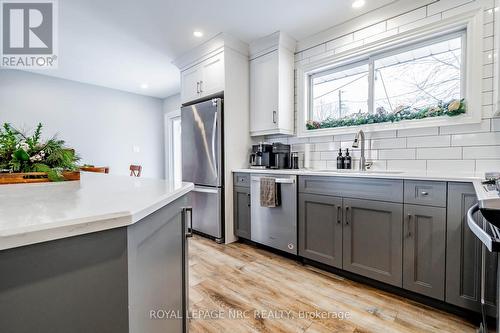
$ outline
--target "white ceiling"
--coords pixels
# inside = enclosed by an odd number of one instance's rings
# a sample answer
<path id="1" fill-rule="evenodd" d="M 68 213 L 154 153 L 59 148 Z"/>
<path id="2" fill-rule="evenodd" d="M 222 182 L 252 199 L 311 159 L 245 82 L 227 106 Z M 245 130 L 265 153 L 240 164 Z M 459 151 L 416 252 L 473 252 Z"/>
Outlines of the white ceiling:
<path id="1" fill-rule="evenodd" d="M 367 0 L 366 7 L 356 10 L 351 7 L 352 0 L 140 0 L 59 0 L 59 66 L 58 70 L 40 71 L 40 73 L 68 79 L 161 98 L 177 93 L 180 88 L 179 72 L 171 62 L 176 57 L 220 32 L 227 32 L 246 42 L 259 38 L 279 30 L 284 31 L 299 40 L 335 25 L 392 2 L 395 0 Z M 192 33 L 196 29 L 202 30 L 205 34 L 203 38 L 195 38 Z M 149 89 L 140 89 L 142 83 L 148 83 Z"/>

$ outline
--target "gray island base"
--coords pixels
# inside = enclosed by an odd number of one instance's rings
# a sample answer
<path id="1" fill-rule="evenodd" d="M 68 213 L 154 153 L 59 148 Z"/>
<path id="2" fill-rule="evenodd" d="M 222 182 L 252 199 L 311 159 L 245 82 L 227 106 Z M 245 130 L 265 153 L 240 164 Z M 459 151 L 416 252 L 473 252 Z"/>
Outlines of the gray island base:
<path id="1" fill-rule="evenodd" d="M 17 333 L 47 332 L 54 333 L 121 333 L 125 332 L 142 333 L 166 332 L 173 333 L 186 331 L 185 316 L 178 315 L 186 313 L 187 285 L 186 208 L 189 204 L 189 193 L 131 225 L 13 248 L 0 251 L 0 332 Z M 171 314 L 159 319 L 153 315 L 158 310 Z"/>

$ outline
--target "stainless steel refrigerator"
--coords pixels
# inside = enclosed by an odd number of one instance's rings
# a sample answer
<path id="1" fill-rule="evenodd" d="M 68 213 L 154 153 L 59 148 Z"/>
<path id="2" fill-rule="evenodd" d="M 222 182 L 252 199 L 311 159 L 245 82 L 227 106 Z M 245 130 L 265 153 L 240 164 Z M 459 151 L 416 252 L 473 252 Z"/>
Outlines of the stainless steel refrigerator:
<path id="1" fill-rule="evenodd" d="M 210 100 L 187 106 L 182 107 L 181 111 L 182 161 L 182 180 L 196 184 L 192 196 L 193 216 L 192 227 L 194 231 L 204 234 L 213 238 L 218 242 L 224 242 L 224 222 L 223 205 L 224 199 L 223 162 L 223 144 L 222 140 L 223 126 L 222 122 L 223 102 L 222 98 L 215 98 Z"/>

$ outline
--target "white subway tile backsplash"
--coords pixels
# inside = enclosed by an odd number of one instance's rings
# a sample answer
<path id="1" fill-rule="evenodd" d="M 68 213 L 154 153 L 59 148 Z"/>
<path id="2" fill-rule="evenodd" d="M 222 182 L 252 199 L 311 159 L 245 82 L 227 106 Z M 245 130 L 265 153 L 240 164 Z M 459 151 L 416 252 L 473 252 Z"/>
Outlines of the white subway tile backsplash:
<path id="1" fill-rule="evenodd" d="M 441 0 L 427 6 L 427 15 L 432 15 L 436 13 L 446 11 L 465 4 L 471 2 L 471 0 Z"/>
<path id="2" fill-rule="evenodd" d="M 360 41 L 356 41 L 352 43 L 344 45 L 345 46 L 337 47 L 334 51 L 334 53 L 337 54 L 353 49 L 359 47 L 363 46 L 363 42 L 361 39 Z"/>
<path id="3" fill-rule="evenodd" d="M 457 134 L 468 133 L 485 132 L 489 132 L 490 130 L 490 121 L 489 119 L 485 119 L 479 123 L 473 124 L 456 125 L 448 126 L 444 126 L 440 128 L 440 134 Z"/>
<path id="4" fill-rule="evenodd" d="M 362 40 L 368 37 L 374 36 L 374 35 L 382 33 L 386 31 L 386 22 L 384 21 L 382 22 L 354 32 L 354 40 L 357 41 Z"/>
<path id="5" fill-rule="evenodd" d="M 410 23 L 426 17 L 427 15 L 427 11 L 426 7 L 422 7 L 422 8 L 417 9 L 407 13 L 388 20 L 387 23 L 387 28 L 388 30 L 392 29 L 397 28 L 402 25 Z"/>
<path id="6" fill-rule="evenodd" d="M 388 160 L 387 163 L 387 169 L 390 170 L 407 171 L 405 170 L 412 171 L 419 171 L 426 170 L 427 161 L 423 160 Z"/>
<path id="7" fill-rule="evenodd" d="M 494 46 L 494 38 L 492 37 L 487 37 L 483 39 L 483 51 L 486 51 L 493 50 Z"/>
<path id="8" fill-rule="evenodd" d="M 320 155 L 320 159 L 323 160 L 336 160 L 338 153 L 333 151 L 330 151 L 326 152 L 321 152 Z"/>
<path id="9" fill-rule="evenodd" d="M 400 33 L 415 29 L 421 27 L 435 23 L 441 20 L 441 15 L 440 13 L 435 15 L 427 17 L 423 19 L 407 24 L 403 25 L 398 28 Z"/>
<path id="10" fill-rule="evenodd" d="M 492 132 L 488 133 L 484 133 L 464 134 L 452 135 L 452 146 L 472 146 L 491 145 L 495 145 L 500 143 L 500 132 Z"/>
<path id="11" fill-rule="evenodd" d="M 367 44 L 375 42 L 395 35 L 398 33 L 398 29 L 396 28 L 394 29 L 388 30 L 382 33 L 377 34 L 373 36 L 365 38 L 364 40 L 364 44 Z"/>
<path id="12" fill-rule="evenodd" d="M 420 128 L 406 129 L 398 130 L 397 136 L 400 137 L 422 136 L 433 135 L 438 135 L 439 133 L 439 128 L 437 127 L 430 127 L 426 128 Z"/>
<path id="13" fill-rule="evenodd" d="M 305 59 L 310 58 L 310 57 L 324 53 L 326 50 L 326 44 L 320 44 L 320 45 L 313 47 L 302 52 L 302 58 Z"/>
<path id="14" fill-rule="evenodd" d="M 472 2 L 444 11 L 443 10 L 442 16 L 443 14 L 443 19 L 451 17 L 454 17 L 467 12 L 477 9 L 477 5 L 476 1 L 470 1 Z"/>
<path id="15" fill-rule="evenodd" d="M 340 147 L 340 142 L 326 142 L 324 143 L 318 143 L 314 144 L 314 150 L 317 151 L 327 151 L 338 150 Z"/>
<path id="16" fill-rule="evenodd" d="M 427 171 L 445 172 L 449 171 L 455 173 L 471 173 L 475 171 L 475 161 L 469 160 L 427 160 Z"/>
<path id="17" fill-rule="evenodd" d="M 500 159 L 500 145 L 498 146 L 491 146 L 469 147 L 463 147 L 463 159 L 473 159 L 477 160 L 492 159 Z"/>
<path id="18" fill-rule="evenodd" d="M 496 160 L 477 160 L 476 163 L 476 172 L 480 173 L 487 172 L 496 171 L 500 171 L 500 159 Z"/>
<path id="19" fill-rule="evenodd" d="M 379 150 L 379 159 L 388 160 L 398 160 L 396 159 L 406 160 L 415 159 L 416 157 L 416 150 L 414 149 L 391 149 L 389 150 Z"/>
<path id="20" fill-rule="evenodd" d="M 324 136 L 320 137 L 313 137 L 309 138 L 309 142 L 312 143 L 320 143 L 333 141 L 333 136 Z"/>
<path id="21" fill-rule="evenodd" d="M 354 40 L 354 34 L 352 33 L 335 39 L 327 43 L 326 44 L 326 49 L 328 50 L 332 50 L 345 45 L 352 43 Z"/>
<path id="22" fill-rule="evenodd" d="M 416 154 L 417 159 L 433 160 L 438 159 L 462 159 L 462 147 L 446 147 L 442 148 L 418 148 Z"/>
<path id="23" fill-rule="evenodd" d="M 371 139 L 390 138 L 396 138 L 397 136 L 397 131 L 395 130 L 391 130 L 389 131 L 369 132 L 365 133 L 365 138 L 367 139 Z"/>
<path id="24" fill-rule="evenodd" d="M 406 140 L 408 140 L 407 145 L 409 148 L 414 147 L 446 147 L 450 146 L 450 142 L 451 138 L 449 135 L 445 135 L 441 136 L 430 136 L 414 137 L 410 137 Z"/>
<path id="25" fill-rule="evenodd" d="M 371 149 L 381 149 L 400 148 L 405 148 L 406 146 L 406 138 L 394 138 L 392 139 L 377 139 L 371 140 Z"/>

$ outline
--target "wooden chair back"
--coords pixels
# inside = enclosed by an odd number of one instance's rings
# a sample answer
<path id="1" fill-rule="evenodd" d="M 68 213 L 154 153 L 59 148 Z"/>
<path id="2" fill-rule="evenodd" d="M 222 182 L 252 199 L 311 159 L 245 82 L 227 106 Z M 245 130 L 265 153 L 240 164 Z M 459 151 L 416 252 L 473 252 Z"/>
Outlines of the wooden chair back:
<path id="1" fill-rule="evenodd" d="M 142 166 L 140 165 L 130 165 L 130 176 L 140 177 L 141 175 L 142 170 Z"/>

